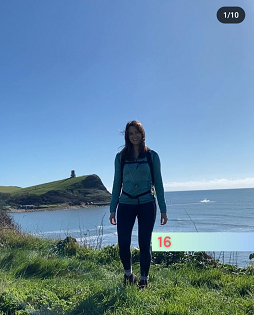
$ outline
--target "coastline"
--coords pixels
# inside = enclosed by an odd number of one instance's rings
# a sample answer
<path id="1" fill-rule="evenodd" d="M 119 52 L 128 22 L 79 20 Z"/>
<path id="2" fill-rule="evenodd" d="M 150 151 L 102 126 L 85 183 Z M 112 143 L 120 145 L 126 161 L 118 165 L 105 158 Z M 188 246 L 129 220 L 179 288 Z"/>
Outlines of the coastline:
<path id="1" fill-rule="evenodd" d="M 12 208 L 10 207 L 9 209 L 5 210 L 7 213 L 20 213 L 31 212 L 48 211 L 67 210 L 73 209 L 88 208 L 96 208 L 101 207 L 108 206 L 111 204 L 109 203 L 99 203 L 101 204 L 94 203 L 96 204 L 87 205 L 85 204 L 72 206 L 68 205 L 62 205 L 49 207 L 45 207 L 35 208 L 37 207 L 27 209 L 21 208 L 20 209 L 16 208 Z"/>

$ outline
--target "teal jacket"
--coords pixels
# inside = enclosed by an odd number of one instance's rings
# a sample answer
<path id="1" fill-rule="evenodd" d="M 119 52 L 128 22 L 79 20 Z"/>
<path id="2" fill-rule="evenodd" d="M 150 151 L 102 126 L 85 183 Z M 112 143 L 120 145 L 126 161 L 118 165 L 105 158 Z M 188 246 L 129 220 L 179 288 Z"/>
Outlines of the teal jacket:
<path id="1" fill-rule="evenodd" d="M 139 164 L 125 164 L 123 171 L 123 183 L 121 183 L 121 153 L 117 153 L 115 160 L 115 172 L 112 192 L 112 196 L 110 206 L 110 212 L 115 212 L 118 205 L 118 203 L 131 204 L 138 204 L 138 199 L 132 199 L 125 195 L 120 193 L 122 190 L 130 195 L 135 196 L 152 189 L 151 188 L 152 184 L 151 183 L 152 181 L 149 164 L 147 163 Z M 151 150 L 151 156 L 153 164 L 154 174 L 154 184 L 159 207 L 162 214 L 167 212 L 164 196 L 164 190 L 163 186 L 161 173 L 160 160 L 157 152 Z M 151 193 L 143 196 L 139 197 L 139 203 L 141 204 L 149 202 L 155 200 L 151 190 Z M 144 158 L 138 158 L 137 162 L 148 160 L 145 156 Z"/>

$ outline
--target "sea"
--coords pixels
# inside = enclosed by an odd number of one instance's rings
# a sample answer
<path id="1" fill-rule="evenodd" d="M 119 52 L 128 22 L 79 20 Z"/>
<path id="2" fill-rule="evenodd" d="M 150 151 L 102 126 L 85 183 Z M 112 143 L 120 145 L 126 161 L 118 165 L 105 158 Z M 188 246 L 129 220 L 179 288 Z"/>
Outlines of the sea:
<path id="1" fill-rule="evenodd" d="M 165 197 L 169 222 L 165 226 L 160 225 L 160 212 L 157 207 L 157 217 L 153 232 L 167 233 L 173 232 L 254 232 L 254 188 L 246 189 L 232 189 L 166 192 Z M 80 244 L 93 247 L 98 249 L 108 245 L 117 244 L 117 235 L 116 226 L 111 225 L 109 221 L 109 206 L 103 206 L 101 207 L 94 207 L 49 211 L 10 213 L 9 214 L 20 227 L 23 231 L 40 237 L 57 239 L 69 236 L 75 237 Z M 210 255 L 224 263 L 238 266 L 239 267 L 247 267 L 252 263 L 248 256 L 254 252 L 254 243 L 253 245 L 253 252 L 208 252 Z M 132 240 L 132 247 L 138 248 L 138 238 L 137 221 L 133 227 Z"/>

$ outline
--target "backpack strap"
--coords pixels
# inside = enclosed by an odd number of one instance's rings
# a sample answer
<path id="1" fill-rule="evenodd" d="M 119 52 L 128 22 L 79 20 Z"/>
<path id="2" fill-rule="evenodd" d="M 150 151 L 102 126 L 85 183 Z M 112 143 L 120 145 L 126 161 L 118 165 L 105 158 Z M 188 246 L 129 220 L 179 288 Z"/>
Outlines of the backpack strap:
<path id="1" fill-rule="evenodd" d="M 151 190 L 149 190 L 147 191 L 142 193 L 135 196 L 133 196 L 129 194 L 124 191 L 122 191 L 122 195 L 123 194 L 127 196 L 132 199 L 138 199 L 138 204 L 140 204 L 140 202 L 139 197 L 143 196 L 147 194 L 150 194 L 151 192 Z"/>
<path id="2" fill-rule="evenodd" d="M 124 156 L 123 158 L 123 154 L 121 154 L 121 187 L 123 183 L 123 170 L 125 163 L 126 162 Z"/>
<path id="3" fill-rule="evenodd" d="M 151 155 L 152 155 L 151 150 L 148 150 L 147 153 L 147 161 L 149 165 L 150 169 L 151 176 L 152 180 L 152 184 L 154 187 L 154 172 L 153 163 Z"/>

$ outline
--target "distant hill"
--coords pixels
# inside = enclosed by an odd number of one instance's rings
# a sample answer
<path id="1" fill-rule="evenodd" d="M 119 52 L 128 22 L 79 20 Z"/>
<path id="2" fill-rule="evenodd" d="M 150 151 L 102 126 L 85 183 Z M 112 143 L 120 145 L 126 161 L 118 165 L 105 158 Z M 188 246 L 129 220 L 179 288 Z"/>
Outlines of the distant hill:
<path id="1" fill-rule="evenodd" d="M 65 204 L 74 205 L 79 205 L 88 203 L 101 204 L 106 204 L 110 202 L 111 196 L 103 184 L 98 175 L 91 175 L 69 178 L 52 182 L 42 184 L 25 188 L 15 187 L 0 186 L 0 204 L 15 207 L 27 205 L 33 205 L 37 207 Z"/>
<path id="2" fill-rule="evenodd" d="M 0 186 L 0 193 L 11 193 L 19 190 L 23 188 L 15 186 L 14 186 Z"/>

